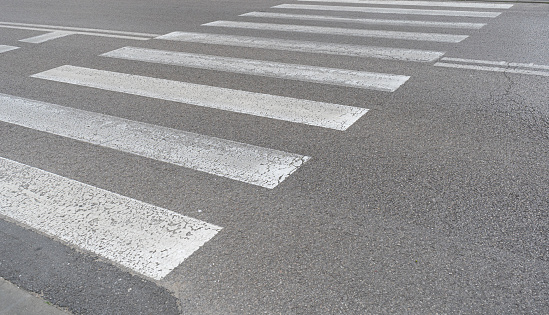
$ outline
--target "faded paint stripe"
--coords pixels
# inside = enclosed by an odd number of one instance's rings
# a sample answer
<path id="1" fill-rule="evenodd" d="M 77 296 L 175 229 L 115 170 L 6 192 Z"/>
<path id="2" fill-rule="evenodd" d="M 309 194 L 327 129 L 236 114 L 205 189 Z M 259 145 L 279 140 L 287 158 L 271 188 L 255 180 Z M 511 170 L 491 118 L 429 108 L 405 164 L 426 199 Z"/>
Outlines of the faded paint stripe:
<path id="1" fill-rule="evenodd" d="M 19 49 L 19 47 L 6 45 L 0 45 L 0 53 L 2 53 L 10 51 L 17 49 Z"/>
<path id="2" fill-rule="evenodd" d="M 318 21 L 333 22 L 352 23 L 370 25 L 384 25 L 418 27 L 454 28 L 457 29 L 479 29 L 486 25 L 482 23 L 449 22 L 427 21 L 401 20 L 378 19 L 351 18 L 320 15 L 292 14 L 265 12 L 248 12 L 239 16 L 250 17 L 282 19 L 303 20 Z"/>
<path id="3" fill-rule="evenodd" d="M 433 65 L 439 67 L 462 69 L 476 70 L 483 71 L 497 72 L 512 73 L 529 75 L 544 76 L 549 77 L 549 72 L 539 71 L 527 70 L 512 68 L 491 67 L 489 66 L 470 65 L 462 64 L 455 64 L 442 62 L 438 62 Z"/>
<path id="4" fill-rule="evenodd" d="M 388 8 L 366 7 L 338 6 L 312 5 L 288 4 L 281 4 L 271 8 L 284 9 L 311 10 L 332 11 L 355 12 L 371 13 L 392 14 L 420 15 L 437 16 L 447 16 L 470 17 L 494 18 L 500 15 L 500 12 L 478 11 L 466 11 L 444 10 L 407 9 Z"/>
<path id="5" fill-rule="evenodd" d="M 133 199 L 7 159 L 0 157 L 0 214 L 36 230 L 103 257 L 153 279 L 160 280 L 213 237 L 220 231 L 220 227 Z"/>
<path id="6" fill-rule="evenodd" d="M 142 37 L 122 35 L 114 34 L 110 34 L 98 33 L 78 31 L 74 31 L 73 34 L 78 35 L 84 35 L 104 37 L 113 38 L 125 39 L 138 40 L 148 40 L 152 37 Z M 32 27 L 22 26 L 8 25 L 0 24 L 0 28 L 15 29 L 29 30 L 34 31 L 38 31 L 51 32 L 56 30 L 48 28 Z"/>
<path id="7" fill-rule="evenodd" d="M 74 32 L 62 31 L 55 31 L 53 32 L 44 34 L 24 39 L 18 41 L 29 43 L 39 44 L 47 41 L 56 39 L 64 37 L 75 34 Z"/>
<path id="8" fill-rule="evenodd" d="M 537 69 L 544 70 L 549 70 L 549 65 L 539 65 L 532 63 L 521 63 L 502 61 L 475 60 L 475 59 L 452 58 L 442 58 L 441 61 L 450 61 L 466 63 L 482 64 L 487 65 L 492 65 L 508 67 L 520 67 Z"/>
<path id="9" fill-rule="evenodd" d="M 271 189 L 275 187 L 303 164 L 309 157 L 197 134 L 91 112 L 0 94 L 0 120 L 5 122 L 104 147 L 196 170 Z"/>
<path id="10" fill-rule="evenodd" d="M 231 35 L 226 35 L 202 33 L 178 32 L 173 32 L 156 38 L 159 39 L 177 41 L 218 45 L 228 45 L 232 46 L 276 50 L 321 54 L 385 59 L 402 61 L 423 62 L 432 62 L 437 60 L 444 55 L 444 52 L 398 48 L 354 45 L 292 40 L 278 39 Z"/>
<path id="11" fill-rule="evenodd" d="M 133 47 L 125 47 L 101 55 L 103 56 L 131 60 L 213 70 L 248 74 L 318 83 L 346 86 L 351 87 L 393 92 L 408 80 L 409 76 L 378 73 L 329 68 L 255 60 L 186 53 Z"/>
<path id="12" fill-rule="evenodd" d="M 406 1 L 400 0 L 396 1 L 384 0 L 299 0 L 297 1 L 314 2 L 348 3 L 359 4 L 382 5 L 414 6 L 446 7 L 472 8 L 487 9 L 508 9 L 514 6 L 512 4 L 490 3 L 479 3 L 460 1 L 461 2 L 449 1 L 442 1 L 444 2 L 436 1 Z"/>
<path id="13" fill-rule="evenodd" d="M 66 30 L 80 32 L 88 32 L 110 34 L 123 35 L 130 36 L 151 37 L 155 37 L 161 34 L 142 33 L 136 32 L 130 32 L 113 30 L 86 28 L 73 27 L 52 25 L 36 24 L 21 23 L 9 22 L 0 22 L 0 25 L 10 26 L 29 27 L 37 27 L 42 29 L 46 28 L 50 31 L 62 30 Z"/>
<path id="14" fill-rule="evenodd" d="M 295 25 L 245 22 L 228 21 L 217 21 L 203 24 L 203 25 L 208 26 L 221 27 L 236 28 L 260 30 L 273 31 L 294 32 L 351 36 L 381 38 L 426 41 L 454 43 L 460 42 L 468 37 L 467 35 L 457 35 L 433 33 L 406 32 L 374 30 L 337 28 L 331 27 L 309 26 Z"/>
<path id="15" fill-rule="evenodd" d="M 76 67 L 66 65 L 34 75 L 32 77 L 78 85 L 166 100 L 241 113 L 298 123 L 339 130 L 345 130 L 355 122 L 368 111 L 367 109 L 342 105 L 305 100 L 265 94 L 174 81 L 107 71 Z"/>

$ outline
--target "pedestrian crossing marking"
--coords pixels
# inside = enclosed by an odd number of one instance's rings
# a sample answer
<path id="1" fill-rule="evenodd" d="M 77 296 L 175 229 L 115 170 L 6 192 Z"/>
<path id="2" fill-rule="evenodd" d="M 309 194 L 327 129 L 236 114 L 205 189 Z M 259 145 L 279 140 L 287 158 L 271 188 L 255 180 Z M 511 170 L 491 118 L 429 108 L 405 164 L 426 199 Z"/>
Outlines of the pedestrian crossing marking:
<path id="1" fill-rule="evenodd" d="M 118 92 L 206 107 L 286 121 L 339 130 L 346 130 L 369 110 L 363 108 L 285 97 L 189 83 L 114 72 L 71 66 L 67 65 L 36 74 L 31 77 Z"/>
<path id="2" fill-rule="evenodd" d="M 202 25 L 207 26 L 249 29 L 271 31 L 305 33 L 322 34 L 366 37 L 396 39 L 408 40 L 425 41 L 452 43 L 457 43 L 462 41 L 468 37 L 467 35 L 460 35 L 433 33 L 406 32 L 394 31 L 373 30 L 359 29 L 352 29 L 329 27 L 313 26 L 295 25 L 247 22 L 229 21 L 217 21 L 208 23 Z"/>
<path id="3" fill-rule="evenodd" d="M 437 60 L 444 55 L 444 52 L 401 48 L 367 46 L 306 41 L 267 38 L 233 35 L 225 35 L 206 33 L 178 32 L 173 32 L 168 34 L 157 37 L 156 39 L 206 44 L 219 45 L 289 51 L 308 53 L 369 58 L 374 58 L 403 61 L 418 62 L 432 62 Z"/>
<path id="4" fill-rule="evenodd" d="M 306 162 L 309 157 L 222 139 L 110 116 L 37 101 L 0 94 L 0 121 L 124 152 L 243 182 L 271 189 L 275 187 Z"/>
<path id="5" fill-rule="evenodd" d="M 0 45 L 0 53 L 2 53 L 10 51 L 17 49 L 19 49 L 19 47 L 6 45 Z"/>
<path id="6" fill-rule="evenodd" d="M 321 15 L 294 14 L 263 12 L 248 12 L 239 16 L 250 17 L 282 19 L 307 20 L 315 21 L 338 22 L 372 25 L 387 25 L 398 26 L 421 27 L 451 28 L 464 29 L 479 29 L 487 25 L 483 23 L 448 22 L 430 21 L 398 20 L 384 19 L 346 18 L 348 17 L 341 17 Z"/>
<path id="7" fill-rule="evenodd" d="M 311 10 L 332 11 L 355 12 L 369 13 L 390 14 L 420 15 L 435 16 L 445 16 L 468 17 L 495 18 L 501 14 L 500 12 L 480 11 L 467 11 L 445 10 L 408 9 L 392 8 L 368 7 L 337 6 L 315 5 L 286 4 L 280 4 L 271 8 L 282 9 Z"/>
<path id="8" fill-rule="evenodd" d="M 53 32 L 52 32 L 36 36 L 24 39 L 19 40 L 19 41 L 29 43 L 39 44 L 47 41 L 56 39 L 75 34 L 74 32 L 64 31 L 55 31 Z"/>
<path id="9" fill-rule="evenodd" d="M 473 70 L 494 72 L 509 73 L 549 77 L 549 66 L 545 65 L 538 65 L 531 63 L 518 63 L 502 61 L 496 61 L 480 60 L 456 58 L 444 58 L 439 62 L 435 63 L 434 66 L 439 67 Z"/>
<path id="10" fill-rule="evenodd" d="M 328 84 L 393 92 L 408 80 L 409 76 L 378 73 L 320 67 L 256 60 L 225 57 L 160 50 L 131 47 L 125 47 L 101 55 L 107 57 L 188 67 L 247 74 Z"/>
<path id="11" fill-rule="evenodd" d="M 36 230 L 80 248 L 94 253 L 150 278 L 160 280 L 217 234 L 223 228 L 190 217 L 105 190 L 7 159 L 0 157 L 0 214 Z"/>
<path id="12" fill-rule="evenodd" d="M 468 8 L 491 9 L 508 9 L 514 6 L 513 4 L 491 3 L 479 3 L 460 1 L 459 2 L 453 1 L 409 1 L 399 0 L 395 1 L 387 0 L 297 0 L 303 2 L 320 2 L 343 3 L 363 4 L 376 5 L 387 5 L 410 6 L 419 6 L 442 7 L 453 7 Z"/>

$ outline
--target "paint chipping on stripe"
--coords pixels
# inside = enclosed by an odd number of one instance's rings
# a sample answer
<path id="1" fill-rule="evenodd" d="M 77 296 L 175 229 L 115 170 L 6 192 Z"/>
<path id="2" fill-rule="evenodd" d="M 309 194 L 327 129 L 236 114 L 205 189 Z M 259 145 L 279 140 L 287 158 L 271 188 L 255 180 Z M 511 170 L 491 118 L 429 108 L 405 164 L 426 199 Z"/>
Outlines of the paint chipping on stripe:
<path id="1" fill-rule="evenodd" d="M 296 80 L 318 83 L 338 85 L 359 88 L 393 92 L 408 80 L 409 76 L 378 73 L 329 68 L 255 60 L 196 54 L 150 49 L 131 47 L 125 47 L 103 54 L 101 56 L 116 58 L 196 68 L 247 74 L 254 75 Z"/>
<path id="2" fill-rule="evenodd" d="M 46 234 L 103 257 L 153 279 L 160 280 L 213 237 L 220 231 L 220 227 L 133 199 L 13 161 L 0 157 L 0 214 Z"/>
<path id="3" fill-rule="evenodd" d="M 398 48 L 354 45 L 292 40 L 278 39 L 231 35 L 224 35 L 204 33 L 178 32 L 173 32 L 168 34 L 157 37 L 156 39 L 187 42 L 217 45 L 225 45 L 232 46 L 297 52 L 346 56 L 404 61 L 419 62 L 432 62 L 437 60 L 444 55 L 444 52 Z"/>
<path id="4" fill-rule="evenodd" d="M 298 123 L 339 130 L 345 130 L 366 113 L 367 109 L 342 105 L 243 91 L 154 78 L 66 65 L 33 75 L 32 77 L 119 92 L 218 109 Z"/>
<path id="5" fill-rule="evenodd" d="M 0 120 L 9 123 L 96 145 L 196 170 L 271 189 L 275 187 L 306 162 L 309 157 L 197 134 L 96 113 L 84 111 L 62 106 L 0 94 Z"/>
<path id="6" fill-rule="evenodd" d="M 271 8 L 284 9 L 311 10 L 332 11 L 355 12 L 371 13 L 390 14 L 402 14 L 417 15 L 440 16 L 476 17 L 494 18 L 500 15 L 500 12 L 481 11 L 466 11 L 444 10 L 407 9 L 388 8 L 368 7 L 335 6 L 315 5 L 285 4 L 274 6 Z"/>
<path id="7" fill-rule="evenodd" d="M 462 41 L 468 37 L 468 35 L 459 35 L 432 33 L 406 32 L 374 30 L 337 28 L 329 27 L 294 25 L 263 23 L 228 21 L 217 21 L 204 24 L 206 26 L 249 29 L 271 31 L 294 32 L 351 36 L 379 38 L 399 39 L 406 40 L 427 41 L 440 42 L 457 43 Z"/>

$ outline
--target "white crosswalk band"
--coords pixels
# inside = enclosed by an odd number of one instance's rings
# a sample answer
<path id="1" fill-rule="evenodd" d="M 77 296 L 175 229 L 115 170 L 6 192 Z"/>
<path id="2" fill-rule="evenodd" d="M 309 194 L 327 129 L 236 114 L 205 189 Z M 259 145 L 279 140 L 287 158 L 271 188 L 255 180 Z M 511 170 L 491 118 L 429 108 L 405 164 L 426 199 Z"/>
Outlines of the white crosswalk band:
<path id="1" fill-rule="evenodd" d="M 514 4 L 488 3 L 478 3 L 462 1 L 456 2 L 458 1 L 412 1 L 398 0 L 394 1 L 388 0 L 297 0 L 304 2 L 319 2 L 342 3 L 364 4 L 375 5 L 387 5 L 410 6 L 419 6 L 442 7 L 454 7 L 467 8 L 490 9 L 507 9 L 511 8 Z"/>
<path id="2" fill-rule="evenodd" d="M 0 53 L 2 53 L 14 50 L 19 48 L 20 47 L 5 45 L 0 45 Z"/>
<path id="3" fill-rule="evenodd" d="M 393 92 L 408 80 L 409 76 L 378 73 L 329 68 L 255 60 L 215 56 L 168 51 L 131 47 L 125 47 L 104 54 L 101 56 L 131 60 L 197 68 L 231 72 L 296 80 L 361 88 Z"/>
<path id="4" fill-rule="evenodd" d="M 53 237 L 94 253 L 148 277 L 160 280 L 213 237 L 220 231 L 220 227 L 133 199 L 91 186 L 4 158 L 0 158 L 0 214 Z"/>
<path id="5" fill-rule="evenodd" d="M 24 42 L 37 44 L 56 39 L 75 34 L 74 32 L 64 31 L 55 31 L 53 32 L 52 32 L 36 36 L 20 40 L 18 41 Z"/>
<path id="6" fill-rule="evenodd" d="M 408 9 L 392 8 L 368 7 L 337 6 L 313 5 L 288 4 L 284 4 L 275 6 L 271 8 L 284 9 L 309 10 L 332 11 L 372 13 L 385 14 L 393 14 L 416 15 L 439 16 L 473 17 L 494 18 L 500 15 L 500 12 L 480 11 L 467 11 L 445 10 Z"/>
<path id="7" fill-rule="evenodd" d="M 433 65 L 439 67 L 451 68 L 462 69 L 474 70 L 495 72 L 510 73 L 522 74 L 527 75 L 532 75 L 549 77 L 549 71 L 541 71 L 529 70 L 513 68 L 506 68 L 494 66 L 475 65 L 465 64 L 458 64 L 442 62 L 438 62 Z"/>
<path id="8" fill-rule="evenodd" d="M 385 59 L 402 61 L 421 62 L 432 62 L 437 60 L 444 55 L 444 52 L 421 50 L 397 48 L 354 45 L 292 40 L 276 39 L 231 35 L 225 35 L 202 33 L 180 32 L 173 32 L 168 34 L 157 37 L 157 39 L 197 43 L 243 47 L 265 49 L 321 54 Z"/>
<path id="9" fill-rule="evenodd" d="M 257 93 L 195 84 L 114 72 L 77 67 L 66 65 L 34 75 L 32 77 L 78 85 L 166 100 L 241 113 L 298 123 L 339 130 L 345 130 L 349 127 L 368 111 L 367 109 L 342 105 Z"/>
<path id="10" fill-rule="evenodd" d="M 520 67 L 536 69 L 543 70 L 549 70 L 549 65 L 539 65 L 531 63 L 520 63 L 503 61 L 499 61 L 481 60 L 469 59 L 445 57 L 440 60 L 443 61 L 450 61 L 464 63 L 482 64 L 487 65 L 492 65 L 508 67 Z"/>
<path id="11" fill-rule="evenodd" d="M 239 16 L 249 17 L 283 19 L 285 19 L 319 21 L 332 22 L 339 22 L 372 25 L 387 25 L 398 26 L 421 27 L 444 28 L 469 29 L 479 29 L 486 25 L 482 23 L 450 22 L 426 21 L 402 20 L 378 19 L 353 18 L 319 15 L 294 14 L 262 12 L 248 12 Z"/>
<path id="12" fill-rule="evenodd" d="M 275 187 L 303 164 L 309 157 L 255 146 L 148 124 L 41 102 L 0 94 L 0 120 L 9 123 L 124 152 L 196 170 L 271 189 Z"/>
<path id="13" fill-rule="evenodd" d="M 311 26 L 263 23 L 229 21 L 216 21 L 202 25 L 208 26 L 236 28 L 272 31 L 295 32 L 336 35 L 365 37 L 382 38 L 410 40 L 441 42 L 456 43 L 460 42 L 468 37 L 467 35 L 459 35 L 432 33 L 405 32 L 393 31 L 372 30 L 358 29 L 350 29 L 329 27 Z"/>

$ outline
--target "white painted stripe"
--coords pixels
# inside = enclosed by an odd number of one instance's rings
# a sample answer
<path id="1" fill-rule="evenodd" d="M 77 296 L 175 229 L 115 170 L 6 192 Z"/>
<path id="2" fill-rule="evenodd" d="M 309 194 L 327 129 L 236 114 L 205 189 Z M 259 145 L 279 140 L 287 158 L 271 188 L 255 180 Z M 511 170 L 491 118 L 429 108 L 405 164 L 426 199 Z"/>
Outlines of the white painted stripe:
<path id="1" fill-rule="evenodd" d="M 44 28 L 49 29 L 49 31 L 61 30 L 65 30 L 81 32 L 87 32 L 100 33 L 111 34 L 132 36 L 147 37 L 156 37 L 161 34 L 142 33 L 136 32 L 130 32 L 113 30 L 86 28 L 72 27 L 51 25 L 37 24 L 20 23 L 10 22 L 0 22 L 0 25 L 11 26 L 29 27 L 33 27 Z"/>
<path id="2" fill-rule="evenodd" d="M 101 55 L 103 56 L 131 60 L 205 69 L 231 72 L 311 82 L 393 92 L 408 80 L 408 76 L 329 68 L 255 60 L 176 52 L 132 47 L 124 47 Z"/>
<path id="3" fill-rule="evenodd" d="M 103 257 L 153 279 L 160 280 L 213 237 L 220 231 L 220 227 L 133 199 L 4 158 L 0 158 L 0 214 L 36 230 Z"/>
<path id="4" fill-rule="evenodd" d="M 346 3 L 360 4 L 381 5 L 417 6 L 444 7 L 476 8 L 487 9 L 507 9 L 511 8 L 514 4 L 486 3 L 477 3 L 461 1 L 460 2 L 450 1 L 406 1 L 400 0 L 396 1 L 384 0 L 299 0 L 297 1 L 316 2 Z"/>
<path id="5" fill-rule="evenodd" d="M 392 14 L 422 15 L 435 16 L 449 16 L 494 18 L 501 14 L 500 12 L 476 11 L 466 11 L 444 10 L 407 9 L 389 8 L 365 7 L 339 6 L 310 5 L 290 4 L 283 4 L 275 6 L 271 8 L 286 9 L 311 10 L 332 11 L 355 12 L 371 13 Z"/>
<path id="6" fill-rule="evenodd" d="M 236 28 L 273 31 L 294 32 L 351 36 L 382 38 L 410 40 L 441 42 L 456 43 L 460 42 L 468 37 L 467 35 L 457 35 L 433 33 L 402 32 L 394 31 L 355 29 L 351 29 L 328 27 L 313 26 L 293 25 L 282 24 L 260 23 L 247 22 L 227 21 L 217 21 L 203 24 L 203 25 L 208 26 Z"/>
<path id="7" fill-rule="evenodd" d="M 544 70 L 549 70 L 549 66 L 545 65 L 538 65 L 531 63 L 520 63 L 501 61 L 474 60 L 474 59 L 451 58 L 442 58 L 441 61 L 450 61 L 468 63 L 491 65 L 510 67 L 520 67 L 537 69 Z"/>
<path id="8" fill-rule="evenodd" d="M 380 19 L 374 19 L 352 18 L 318 15 L 292 14 L 279 13 L 261 12 L 251 12 L 240 15 L 240 16 L 265 18 L 283 19 L 306 20 L 317 21 L 336 22 L 353 23 L 371 25 L 387 25 L 400 26 L 423 27 L 449 28 L 466 29 L 480 29 L 487 24 L 480 23 L 445 22 L 429 21 L 400 20 Z"/>
<path id="9" fill-rule="evenodd" d="M 55 31 L 53 32 L 44 34 L 24 39 L 18 41 L 24 42 L 37 44 L 56 39 L 75 34 L 76 33 L 65 31 Z"/>
<path id="10" fill-rule="evenodd" d="M 12 46 L 4 45 L 0 45 L 0 53 L 2 53 L 14 50 L 19 48 L 20 47 Z"/>
<path id="11" fill-rule="evenodd" d="M 134 75 L 72 66 L 67 65 L 33 75 L 32 77 L 78 85 L 166 100 L 264 117 L 328 128 L 339 130 L 345 130 L 349 127 L 368 111 L 367 109 L 336 104 L 319 102 L 229 89 Z"/>
<path id="12" fill-rule="evenodd" d="M 484 71 L 499 72 L 512 73 L 529 75 L 544 76 L 549 77 L 549 72 L 538 71 L 518 69 L 512 68 L 505 68 L 485 66 L 472 65 L 460 64 L 456 64 L 441 62 L 437 62 L 433 66 L 451 68 L 464 69 Z"/>
<path id="13" fill-rule="evenodd" d="M 243 91 L 168 80 L 71 66 L 67 65 L 33 75 L 32 77 L 107 90 L 189 104 L 281 120 L 340 130 L 345 130 L 349 127 L 368 111 L 367 109 L 342 105 Z"/>
<path id="14" fill-rule="evenodd" d="M 103 37 L 123 39 L 140 40 L 148 40 L 152 38 L 150 37 L 142 37 L 122 35 L 111 34 L 107 34 L 88 32 L 74 31 L 76 32 L 72 32 L 73 34 L 94 36 Z M 52 32 L 54 30 L 47 28 L 30 27 L 22 26 L 4 25 L 0 25 L 0 28 L 15 29 L 29 30 L 36 31 Z"/>
<path id="15" fill-rule="evenodd" d="M 0 94 L 0 120 L 5 122 L 112 149 L 204 172 L 271 189 L 275 187 L 303 164 L 309 157 L 255 146 L 148 124 L 76 109 Z"/>
<path id="16" fill-rule="evenodd" d="M 277 39 L 230 35 L 225 35 L 201 33 L 179 32 L 173 32 L 156 38 L 158 39 L 198 43 L 220 45 L 226 45 L 242 47 L 266 49 L 321 54 L 387 59 L 392 60 L 419 62 L 432 62 L 437 60 L 445 54 L 443 52 L 397 48 L 353 45 L 291 40 Z"/>

